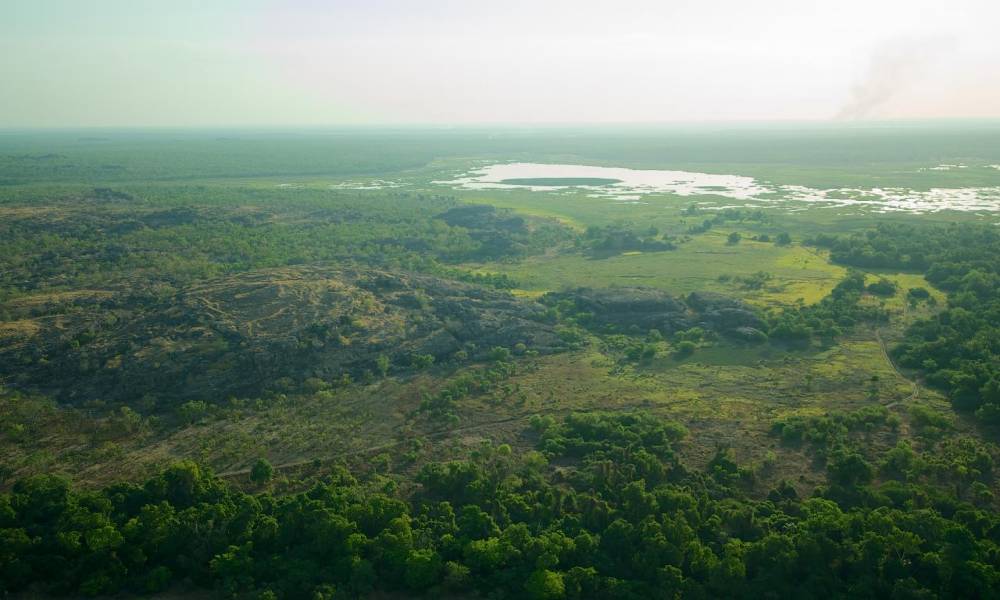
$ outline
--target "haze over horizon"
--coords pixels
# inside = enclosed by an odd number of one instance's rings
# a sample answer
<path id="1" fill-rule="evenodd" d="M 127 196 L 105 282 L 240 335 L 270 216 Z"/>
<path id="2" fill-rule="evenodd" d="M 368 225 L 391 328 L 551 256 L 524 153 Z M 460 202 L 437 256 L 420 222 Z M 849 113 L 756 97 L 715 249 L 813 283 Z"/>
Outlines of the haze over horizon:
<path id="1" fill-rule="evenodd" d="M 986 118 L 1000 117 L 1000 46 L 991 27 L 1000 20 L 1000 4 L 985 0 L 861 2 L 800 2 L 772 0 L 751 5 L 739 2 L 574 2 L 558 0 L 543 3 L 434 0 L 417 4 L 399 0 L 163 2 L 108 0 L 97 8 L 66 0 L 12 0 L 0 7 L 0 80 L 5 82 L 0 127 L 287 126 L 403 124 L 520 124 Z"/>

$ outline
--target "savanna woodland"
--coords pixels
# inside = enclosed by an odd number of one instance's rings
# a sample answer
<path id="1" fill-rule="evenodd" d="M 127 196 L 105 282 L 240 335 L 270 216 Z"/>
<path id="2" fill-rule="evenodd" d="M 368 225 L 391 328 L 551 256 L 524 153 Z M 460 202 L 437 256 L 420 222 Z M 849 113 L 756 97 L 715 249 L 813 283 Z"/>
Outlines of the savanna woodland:
<path id="1" fill-rule="evenodd" d="M 0 7 L 0 421 L 0 598 L 344 600 L 869 599 L 1000 598 L 1000 123 L 988 73 L 1000 72 L 995 31 L 1000 5 L 978 0 L 815 3 L 803 12 L 783 3 L 696 3 L 549 1 L 525 6 L 479 2 L 233 2 L 175 3 L 5 0 Z M 909 33 L 910 20 L 936 30 L 965 23 L 967 37 L 911 37 L 872 55 L 869 79 L 847 80 L 869 58 L 848 54 Z M 966 120 L 981 100 L 994 112 Z"/>

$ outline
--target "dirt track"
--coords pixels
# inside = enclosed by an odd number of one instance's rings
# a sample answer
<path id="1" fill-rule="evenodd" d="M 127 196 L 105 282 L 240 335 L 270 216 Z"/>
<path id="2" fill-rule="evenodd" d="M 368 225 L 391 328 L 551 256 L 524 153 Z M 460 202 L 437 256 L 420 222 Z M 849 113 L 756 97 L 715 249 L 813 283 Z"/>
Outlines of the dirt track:
<path id="1" fill-rule="evenodd" d="M 888 351 L 885 343 L 878 328 L 875 328 L 875 335 L 880 347 L 882 353 L 885 359 L 899 377 L 910 384 L 912 388 L 911 394 L 905 399 L 893 401 L 885 406 L 891 408 L 905 402 L 909 402 L 918 398 L 920 389 L 919 383 L 906 377 L 901 371 L 891 357 Z"/>

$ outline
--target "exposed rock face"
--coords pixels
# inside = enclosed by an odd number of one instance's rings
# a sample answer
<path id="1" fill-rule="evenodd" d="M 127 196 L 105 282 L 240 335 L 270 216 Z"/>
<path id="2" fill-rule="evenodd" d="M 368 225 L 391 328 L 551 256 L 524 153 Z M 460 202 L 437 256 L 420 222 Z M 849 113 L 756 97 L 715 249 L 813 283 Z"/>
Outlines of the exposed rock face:
<path id="1" fill-rule="evenodd" d="M 764 323 L 750 307 L 738 300 L 717 294 L 696 292 L 689 295 L 686 300 L 680 300 L 661 290 L 646 288 L 618 288 L 596 289 L 583 288 L 572 291 L 548 294 L 545 301 L 552 303 L 568 300 L 573 302 L 578 311 L 593 313 L 590 322 L 599 329 L 613 328 L 619 331 L 637 330 L 644 332 L 654 328 L 668 334 L 698 326 L 723 334 L 745 339 L 755 339 L 756 335 L 745 330 L 759 330 L 764 328 Z"/>
<path id="2" fill-rule="evenodd" d="M 708 292 L 693 292 L 687 296 L 687 304 L 694 310 L 699 312 L 700 319 L 710 328 L 731 335 L 747 339 L 757 339 L 757 335 L 746 330 L 757 330 L 761 335 L 766 326 L 760 317 L 747 305 L 739 300 L 727 297 L 720 294 Z"/>
<path id="3" fill-rule="evenodd" d="M 142 298 L 122 293 L 75 299 L 71 307 L 50 307 L 25 316 L 34 325 L 30 342 L 0 348 L 0 375 L 18 386 L 60 393 L 63 400 L 80 401 L 97 398 L 128 401 L 149 394 L 162 399 L 223 400 L 230 395 L 256 395 L 283 377 L 296 382 L 312 377 L 328 380 L 347 374 L 357 377 L 368 371 L 376 371 L 376 359 L 384 353 L 398 370 L 406 368 L 412 355 L 431 354 L 439 362 L 464 349 L 471 357 L 485 355 L 494 346 L 512 347 L 519 342 L 544 354 L 564 347 L 546 318 L 545 307 L 538 303 L 517 299 L 508 294 L 435 277 L 384 271 L 311 268 L 304 267 L 253 272 L 194 285 L 167 299 Z"/>
<path id="4" fill-rule="evenodd" d="M 651 329 L 658 329 L 668 333 L 693 327 L 696 323 L 685 304 L 663 291 L 649 288 L 615 288 L 599 289 L 581 288 L 570 292 L 554 293 L 547 295 L 548 299 L 553 301 L 572 300 L 579 311 L 593 313 L 592 323 L 600 327 L 613 326 L 618 330 L 625 331 L 634 326 L 645 332 Z"/>
<path id="5" fill-rule="evenodd" d="M 759 329 L 751 327 L 738 327 L 731 332 L 733 336 L 745 341 L 757 343 L 766 341 L 768 337 L 766 333 Z"/>
<path id="6" fill-rule="evenodd" d="M 741 308 L 746 306 L 741 301 L 718 293 L 710 292 L 691 292 L 686 299 L 686 303 L 694 310 L 701 312 L 726 308 Z"/>

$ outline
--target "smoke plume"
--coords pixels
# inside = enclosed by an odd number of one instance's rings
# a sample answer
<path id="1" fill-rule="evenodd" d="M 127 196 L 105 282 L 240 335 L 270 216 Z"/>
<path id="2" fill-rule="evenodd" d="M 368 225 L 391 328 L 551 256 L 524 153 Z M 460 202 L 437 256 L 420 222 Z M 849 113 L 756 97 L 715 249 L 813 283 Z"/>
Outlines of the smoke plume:
<path id="1" fill-rule="evenodd" d="M 923 74 L 936 62 L 956 46 L 956 39 L 952 36 L 928 36 L 896 39 L 877 48 L 873 53 L 865 76 L 854 85 L 850 100 L 836 113 L 835 120 L 857 120 L 871 117 L 875 111 L 899 93 L 918 84 Z"/>

